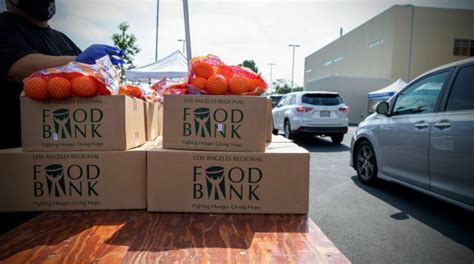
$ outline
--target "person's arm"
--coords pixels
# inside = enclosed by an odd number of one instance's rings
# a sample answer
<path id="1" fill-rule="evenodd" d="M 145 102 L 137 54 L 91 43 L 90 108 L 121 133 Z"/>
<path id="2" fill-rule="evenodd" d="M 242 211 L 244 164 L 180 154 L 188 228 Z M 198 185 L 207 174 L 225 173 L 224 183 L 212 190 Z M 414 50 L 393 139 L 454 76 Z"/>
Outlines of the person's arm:
<path id="1" fill-rule="evenodd" d="M 30 54 L 23 57 L 16 61 L 10 68 L 8 72 L 7 78 L 15 82 L 20 83 L 22 82 L 24 78 L 37 71 L 48 68 L 64 65 L 70 62 L 75 60 L 75 56 L 53 56 L 36 53 L 34 54 Z"/>

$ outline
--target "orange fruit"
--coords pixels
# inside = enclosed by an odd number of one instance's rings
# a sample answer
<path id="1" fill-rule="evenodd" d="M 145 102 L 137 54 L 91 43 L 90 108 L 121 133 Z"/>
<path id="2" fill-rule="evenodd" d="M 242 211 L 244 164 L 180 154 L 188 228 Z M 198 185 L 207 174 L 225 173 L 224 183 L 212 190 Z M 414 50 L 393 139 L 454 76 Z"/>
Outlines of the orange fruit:
<path id="1" fill-rule="evenodd" d="M 72 90 L 75 95 L 82 97 L 89 97 L 93 96 L 97 94 L 97 86 L 95 81 L 93 77 L 87 76 L 78 76 L 80 77 L 76 77 L 71 80 Z"/>
<path id="2" fill-rule="evenodd" d="M 207 80 L 205 78 L 201 77 L 197 77 L 192 79 L 191 78 L 190 84 L 202 90 L 206 90 L 206 88 Z"/>
<path id="3" fill-rule="evenodd" d="M 43 100 L 47 99 L 48 95 L 48 83 L 43 79 L 39 77 L 33 77 L 24 81 L 23 92 L 24 90 L 25 95 L 35 100 Z"/>
<path id="4" fill-rule="evenodd" d="M 226 66 L 218 66 L 217 69 L 216 74 L 220 74 L 224 76 L 227 80 L 230 80 L 234 75 L 234 74 L 231 69 Z"/>
<path id="5" fill-rule="evenodd" d="M 256 79 L 249 79 L 249 81 L 248 92 L 252 92 L 257 88 L 266 88 L 266 85 L 264 81 L 258 78 L 254 78 Z"/>
<path id="6" fill-rule="evenodd" d="M 211 65 L 206 62 L 202 61 L 195 63 L 192 67 L 192 69 L 197 77 L 202 77 L 206 79 L 209 79 L 214 73 L 214 69 Z"/>
<path id="7" fill-rule="evenodd" d="M 235 76 L 229 80 L 229 90 L 232 94 L 239 95 L 248 92 L 249 88 L 248 89 L 249 84 L 248 83 L 248 79 L 244 77 L 239 76 Z"/>
<path id="8" fill-rule="evenodd" d="M 221 95 L 227 93 L 228 83 L 224 76 L 218 74 L 210 77 L 207 82 L 206 87 L 208 92 L 213 95 Z"/>
<path id="9" fill-rule="evenodd" d="M 71 84 L 69 80 L 65 78 L 61 77 L 55 77 L 48 81 L 48 91 L 51 96 L 56 99 L 63 99 L 71 95 Z"/>

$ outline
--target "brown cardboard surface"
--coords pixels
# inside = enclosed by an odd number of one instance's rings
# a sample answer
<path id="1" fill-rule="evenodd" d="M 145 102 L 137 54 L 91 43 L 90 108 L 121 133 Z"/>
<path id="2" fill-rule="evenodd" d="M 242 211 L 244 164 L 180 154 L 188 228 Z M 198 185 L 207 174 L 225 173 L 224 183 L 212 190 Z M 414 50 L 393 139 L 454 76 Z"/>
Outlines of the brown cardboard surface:
<path id="1" fill-rule="evenodd" d="M 162 212 L 236 213 L 243 213 L 258 214 L 265 213 L 304 214 L 308 212 L 309 164 L 309 154 L 305 149 L 298 147 L 294 144 L 270 143 L 267 148 L 265 153 L 255 152 L 250 153 L 236 152 L 217 152 L 172 150 L 160 148 L 153 148 L 147 152 L 147 174 L 148 210 Z"/>
<path id="2" fill-rule="evenodd" d="M 145 102 L 145 116 L 146 136 L 146 140 L 149 141 L 154 139 L 160 135 L 160 113 L 161 105 L 162 104 Z"/>
<path id="3" fill-rule="evenodd" d="M 146 138 L 145 129 L 144 103 L 140 100 L 121 95 L 112 96 L 98 96 L 90 98 L 70 98 L 66 100 L 35 101 L 22 95 L 21 99 L 22 133 L 23 151 L 68 151 L 85 150 L 89 151 L 104 150 L 124 150 L 139 146 L 144 143 Z"/>
<path id="4" fill-rule="evenodd" d="M 273 128 L 272 119 L 272 101 L 271 99 L 267 99 L 266 118 L 266 140 L 267 142 L 271 142 L 272 140 L 272 132 Z"/>
<path id="5" fill-rule="evenodd" d="M 272 135 L 272 139 L 271 142 L 274 143 L 293 143 L 293 141 L 284 137 L 285 136 L 279 135 Z"/>
<path id="6" fill-rule="evenodd" d="M 164 112 L 163 147 L 173 149 L 206 150 L 248 152 L 252 151 L 261 152 L 265 151 L 267 102 L 265 97 L 253 96 L 224 96 L 166 95 L 164 99 Z"/>
<path id="7" fill-rule="evenodd" d="M 20 148 L 5 150 L 0 150 L 0 212 L 21 211 L 85 210 L 114 209 L 146 209 L 146 148 L 140 147 L 135 149 L 126 151 L 115 151 L 91 152 L 87 151 L 75 152 L 22 152 Z"/>

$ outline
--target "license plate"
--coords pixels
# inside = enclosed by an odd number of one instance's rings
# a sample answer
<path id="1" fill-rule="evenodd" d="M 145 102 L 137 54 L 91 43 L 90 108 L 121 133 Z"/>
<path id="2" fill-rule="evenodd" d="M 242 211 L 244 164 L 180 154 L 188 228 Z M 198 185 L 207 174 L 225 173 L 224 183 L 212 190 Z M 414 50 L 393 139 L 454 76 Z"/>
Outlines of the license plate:
<path id="1" fill-rule="evenodd" d="M 320 117 L 330 117 L 330 112 L 328 111 L 320 111 Z"/>

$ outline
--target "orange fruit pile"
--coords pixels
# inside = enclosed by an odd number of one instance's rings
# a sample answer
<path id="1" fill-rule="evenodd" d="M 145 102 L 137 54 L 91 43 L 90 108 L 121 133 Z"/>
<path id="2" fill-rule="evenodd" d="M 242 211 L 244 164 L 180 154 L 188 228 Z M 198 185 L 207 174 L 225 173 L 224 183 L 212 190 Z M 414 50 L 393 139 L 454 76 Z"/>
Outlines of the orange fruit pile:
<path id="1" fill-rule="evenodd" d="M 64 99 L 71 96 L 88 97 L 94 96 L 98 94 L 100 87 L 100 83 L 93 77 L 74 74 L 73 76 L 69 76 L 66 74 L 61 76 L 43 76 L 31 77 L 24 80 L 23 89 L 26 96 L 39 101 L 50 99 Z"/>
<path id="2" fill-rule="evenodd" d="M 248 92 L 249 90 L 249 82 L 247 78 L 239 76 L 234 76 L 236 77 L 232 77 L 229 81 L 229 90 L 232 94 L 236 95 L 240 95 Z"/>
<path id="3" fill-rule="evenodd" d="M 207 61 L 201 60 L 203 61 L 197 61 L 192 64 L 192 73 L 188 82 L 191 85 L 199 89 L 212 95 L 218 95 L 229 94 L 238 95 L 257 94 L 267 87 L 265 83 L 258 74 L 250 73 L 248 71 L 236 66 L 228 66 L 222 63 L 213 62 L 212 60 Z M 259 90 L 255 90 L 258 88 L 263 88 Z"/>
<path id="4" fill-rule="evenodd" d="M 44 79 L 37 77 L 27 79 L 24 83 L 24 91 L 25 95 L 35 100 L 45 100 L 49 96 L 48 91 L 48 84 Z"/>
<path id="5" fill-rule="evenodd" d="M 61 77 L 53 77 L 48 83 L 47 88 L 48 86 L 48 92 L 53 98 L 58 99 L 63 99 L 71 95 L 72 90 L 70 81 L 68 79 Z"/>
<path id="6" fill-rule="evenodd" d="M 222 95 L 226 93 L 228 88 L 228 83 L 226 79 L 223 75 L 218 74 L 210 77 L 207 81 L 206 87 L 208 92 L 213 95 Z"/>
<path id="7" fill-rule="evenodd" d="M 214 69 L 209 63 L 202 61 L 195 63 L 192 67 L 192 69 L 196 75 L 197 77 L 201 77 L 207 79 L 209 79 L 214 73 Z"/>
<path id="8" fill-rule="evenodd" d="M 190 80 L 190 84 L 202 90 L 206 90 L 206 88 L 207 80 L 205 78 L 201 77 L 197 77 Z"/>
<path id="9" fill-rule="evenodd" d="M 97 94 L 97 86 L 95 81 L 92 77 L 86 76 L 78 76 L 80 77 L 76 77 L 71 80 L 72 88 L 73 93 L 78 96 L 83 97 L 89 97 L 93 96 Z"/>

